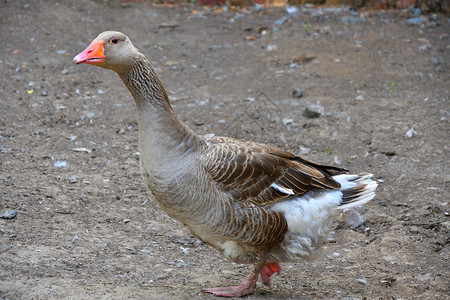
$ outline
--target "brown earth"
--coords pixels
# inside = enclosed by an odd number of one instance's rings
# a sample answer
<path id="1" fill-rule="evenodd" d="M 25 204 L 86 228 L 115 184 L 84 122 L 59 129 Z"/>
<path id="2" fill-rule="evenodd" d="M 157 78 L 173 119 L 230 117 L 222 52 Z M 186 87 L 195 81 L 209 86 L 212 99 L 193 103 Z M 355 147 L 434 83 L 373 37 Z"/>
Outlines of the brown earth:
<path id="1" fill-rule="evenodd" d="M 325 164 L 337 164 L 354 172 L 367 171 L 373 173 L 380 184 L 376 198 L 360 211 L 368 220 L 355 230 L 338 224 L 334 242 L 327 245 L 320 259 L 311 263 L 283 264 L 281 274 L 274 277 L 272 287 L 259 286 L 250 299 L 401 299 L 440 299 L 449 298 L 449 148 L 449 24 L 446 18 L 429 19 L 421 26 L 406 25 L 406 17 L 390 12 L 379 12 L 364 16 L 362 22 L 345 22 L 344 16 L 353 16 L 347 11 L 304 9 L 279 24 L 273 23 L 288 15 L 284 9 L 238 14 L 230 10 L 221 12 L 188 6 L 156 7 L 146 2 L 81 1 L 1 1 L 0 6 L 1 25 L 0 172 L 0 210 L 15 209 L 18 215 L 12 220 L 0 219 L 0 297 L 4 299 L 213 299 L 211 295 L 200 293 L 203 288 L 240 283 L 251 267 L 228 263 L 214 250 L 196 240 L 177 222 L 164 215 L 142 184 L 138 165 L 136 112 L 131 96 L 114 73 L 93 67 L 72 65 L 72 58 L 103 30 L 122 30 L 155 65 L 169 93 L 175 110 L 182 120 L 199 133 L 233 136 L 275 145 Z M 303 116 L 304 108 L 313 104 L 322 113 L 318 119 Z M 303 90 L 303 98 L 295 98 L 292 93 L 295 88 Z"/>

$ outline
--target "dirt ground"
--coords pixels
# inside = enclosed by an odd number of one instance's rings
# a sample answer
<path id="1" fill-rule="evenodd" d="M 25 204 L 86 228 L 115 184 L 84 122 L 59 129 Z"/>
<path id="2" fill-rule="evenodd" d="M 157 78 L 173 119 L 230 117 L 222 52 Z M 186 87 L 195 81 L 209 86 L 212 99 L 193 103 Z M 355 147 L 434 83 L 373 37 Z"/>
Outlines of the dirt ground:
<path id="1" fill-rule="evenodd" d="M 407 13 L 379 12 L 364 14 L 361 19 L 344 9 L 319 10 L 305 7 L 291 16 L 281 8 L 243 13 L 230 10 L 221 12 L 188 6 L 167 8 L 153 6 L 146 2 L 79 1 L 1 1 L 0 6 L 0 33 L 2 42 L 0 60 L 0 210 L 13 209 L 18 213 L 14 220 L 0 219 L 0 299 L 213 299 L 211 295 L 201 293 L 202 288 L 236 284 L 250 271 L 250 267 L 227 262 L 217 252 L 194 238 L 178 223 L 162 213 L 141 182 L 138 163 L 136 110 L 132 98 L 115 73 L 98 68 L 72 65 L 72 58 L 103 30 L 121 30 L 154 63 L 168 91 L 175 110 L 181 119 L 198 133 L 232 136 L 276 145 L 321 163 L 338 165 L 354 172 L 371 171 L 379 182 L 377 197 L 360 211 L 368 220 L 355 230 L 338 223 L 334 242 L 326 246 L 320 259 L 311 263 L 285 264 L 270 288 L 259 284 L 251 299 L 450 299 L 449 231 L 450 227 L 448 201 L 449 179 L 449 24 L 447 18 L 428 16 L 421 26 L 407 24 Z M 318 118 L 307 118 L 303 112 L 308 106 L 322 113 Z M 303 98 L 293 96 L 294 89 L 302 89 Z"/>

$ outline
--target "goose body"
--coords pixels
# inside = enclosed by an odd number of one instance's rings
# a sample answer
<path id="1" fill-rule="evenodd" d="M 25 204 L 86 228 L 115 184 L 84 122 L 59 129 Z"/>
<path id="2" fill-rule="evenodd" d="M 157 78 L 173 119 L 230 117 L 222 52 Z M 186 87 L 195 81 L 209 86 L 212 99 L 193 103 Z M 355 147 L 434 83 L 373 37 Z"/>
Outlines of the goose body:
<path id="1" fill-rule="evenodd" d="M 82 52 L 75 57 L 73 63 L 91 64 L 115 71 L 131 93 L 136 103 L 138 113 L 140 164 L 143 180 L 162 208 L 169 216 L 181 222 L 198 238 L 221 252 L 226 258 L 238 263 L 254 264 L 254 269 L 239 286 L 203 290 L 218 296 L 239 297 L 253 293 L 259 275 L 263 283 L 269 284 L 271 274 L 281 271 L 278 262 L 295 262 L 314 259 L 321 245 L 327 240 L 334 221 L 343 210 L 364 204 L 374 197 L 377 183 L 371 179 L 371 174 L 349 175 L 343 169 L 318 164 L 275 147 L 257 143 L 211 135 L 201 136 L 196 134 L 178 119 L 172 109 L 163 85 L 149 61 L 132 44 L 128 37 L 119 32 L 109 31 L 102 33 Z"/>

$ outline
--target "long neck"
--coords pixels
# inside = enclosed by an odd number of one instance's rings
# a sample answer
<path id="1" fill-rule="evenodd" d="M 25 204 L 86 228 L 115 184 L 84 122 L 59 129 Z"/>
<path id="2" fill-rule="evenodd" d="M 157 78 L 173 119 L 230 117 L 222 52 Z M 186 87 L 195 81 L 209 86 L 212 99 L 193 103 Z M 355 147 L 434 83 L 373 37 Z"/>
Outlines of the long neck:
<path id="1" fill-rule="evenodd" d="M 202 143 L 199 137 L 177 118 L 169 102 L 167 94 L 161 81 L 148 60 L 142 54 L 136 53 L 135 62 L 130 68 L 125 69 L 118 73 L 120 77 L 131 93 L 137 105 L 139 126 L 139 139 L 141 158 L 146 168 L 152 171 L 158 171 L 158 169 L 165 169 L 163 164 L 182 160 L 185 153 L 196 152 Z"/>

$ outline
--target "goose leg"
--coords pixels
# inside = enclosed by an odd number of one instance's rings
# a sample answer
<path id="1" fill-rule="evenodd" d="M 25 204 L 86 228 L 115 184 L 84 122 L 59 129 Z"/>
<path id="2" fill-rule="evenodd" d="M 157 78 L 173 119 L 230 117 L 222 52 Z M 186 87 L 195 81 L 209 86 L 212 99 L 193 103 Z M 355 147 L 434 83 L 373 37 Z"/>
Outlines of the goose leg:
<path id="1" fill-rule="evenodd" d="M 258 272 L 249 274 L 239 286 L 224 287 L 210 288 L 204 289 L 203 292 L 213 294 L 214 296 L 229 297 L 242 297 L 253 293 L 255 288 L 258 277 Z"/>
<path id="2" fill-rule="evenodd" d="M 256 284 L 259 275 L 265 265 L 265 257 L 264 255 L 254 267 L 253 272 L 247 276 L 239 286 L 226 287 L 208 288 L 203 290 L 203 292 L 213 294 L 214 296 L 229 297 L 242 297 L 246 295 L 253 294 Z"/>

